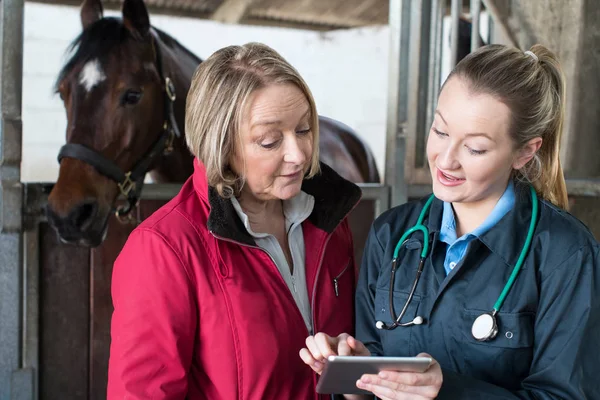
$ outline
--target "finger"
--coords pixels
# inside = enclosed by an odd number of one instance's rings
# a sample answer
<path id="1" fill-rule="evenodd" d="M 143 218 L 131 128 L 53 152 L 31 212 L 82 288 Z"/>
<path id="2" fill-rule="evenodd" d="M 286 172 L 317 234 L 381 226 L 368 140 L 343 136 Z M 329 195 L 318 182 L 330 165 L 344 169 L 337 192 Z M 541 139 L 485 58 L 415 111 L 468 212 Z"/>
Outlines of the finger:
<path id="1" fill-rule="evenodd" d="M 404 373 L 385 371 L 378 374 L 379 375 L 366 374 L 361 377 L 360 381 L 366 384 L 372 385 L 374 387 L 378 387 L 380 391 L 384 388 L 388 389 L 393 392 L 421 396 L 427 398 L 435 398 L 439 392 L 438 388 L 430 385 L 418 385 L 420 373 Z M 411 374 L 413 376 L 403 376 L 407 374 Z M 382 376 L 386 377 L 388 378 L 382 378 Z"/>
<path id="2" fill-rule="evenodd" d="M 319 331 L 314 337 L 314 341 L 320 354 L 321 354 L 323 360 L 332 355 L 338 354 L 333 349 L 337 349 L 337 339 L 331 337 Z"/>
<path id="3" fill-rule="evenodd" d="M 391 381 L 396 383 L 401 384 L 412 386 L 435 386 L 438 382 L 438 377 L 435 369 L 429 369 L 425 373 L 414 372 L 381 371 L 378 375 L 378 377 L 384 380 Z"/>
<path id="4" fill-rule="evenodd" d="M 349 356 L 353 354 L 353 352 L 350 346 L 349 345 L 347 340 L 340 340 L 338 343 L 338 355 L 343 356 Z"/>
<path id="5" fill-rule="evenodd" d="M 314 359 L 311 354 L 309 350 L 305 348 L 304 348 L 300 350 L 299 354 L 304 363 L 310 366 L 313 370 L 319 374 L 321 373 L 324 367 L 324 364 Z"/>
<path id="6" fill-rule="evenodd" d="M 322 353 L 321 355 L 321 351 L 318 346 L 314 336 L 310 336 L 306 338 L 306 347 L 316 361 L 324 361 L 324 358 Z"/>
<path id="7" fill-rule="evenodd" d="M 364 390 L 368 391 L 372 393 L 378 398 L 382 400 L 397 400 L 401 399 L 420 400 L 430 400 L 436 397 L 430 397 L 424 396 L 417 394 L 398 391 L 392 389 L 388 387 L 380 386 L 373 383 L 365 383 L 362 378 L 357 381 L 357 387 Z"/>
<path id="8" fill-rule="evenodd" d="M 312 357 L 317 361 L 323 362 L 324 358 L 315 340 L 314 336 L 308 336 L 305 342 L 307 350 L 310 352 Z"/>
<path id="9" fill-rule="evenodd" d="M 395 391 L 389 388 L 373 385 L 370 389 L 366 389 L 373 393 L 376 397 L 382 400 L 429 400 L 433 398 L 423 396 L 416 394 Z"/>
<path id="10" fill-rule="evenodd" d="M 428 357 L 432 358 L 432 362 L 426 371 L 421 373 L 413 372 L 381 371 L 378 375 L 382 379 L 395 382 L 401 384 L 418 387 L 417 386 L 434 388 L 436 396 L 442 384 L 443 380 L 443 374 L 439 363 L 428 354 L 426 353 L 420 353 L 418 357 Z"/>
<path id="11" fill-rule="evenodd" d="M 364 344 L 360 341 L 351 336 L 349 336 L 346 341 L 348 345 L 352 350 L 353 355 L 370 356 L 371 354 L 369 350 L 368 350 Z"/>
<path id="12" fill-rule="evenodd" d="M 305 364 L 312 365 L 318 362 L 312 355 L 308 349 L 304 348 L 302 349 L 301 349 L 299 353 L 300 357 L 305 363 Z"/>

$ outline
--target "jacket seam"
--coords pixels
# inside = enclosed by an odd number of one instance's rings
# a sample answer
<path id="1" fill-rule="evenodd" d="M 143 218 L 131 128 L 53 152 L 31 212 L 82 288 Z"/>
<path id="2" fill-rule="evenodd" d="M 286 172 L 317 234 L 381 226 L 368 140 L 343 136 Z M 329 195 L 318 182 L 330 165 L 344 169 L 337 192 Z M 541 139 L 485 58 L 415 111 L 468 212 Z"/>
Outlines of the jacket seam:
<path id="1" fill-rule="evenodd" d="M 235 318 L 231 304 L 231 302 L 227 292 L 224 286 L 223 278 L 217 274 L 216 278 L 219 284 L 226 307 L 231 326 L 233 339 L 235 346 L 236 363 L 238 372 L 238 398 L 243 400 L 243 361 L 240 349 L 239 335 Z M 215 265 L 218 265 L 219 260 L 216 260 L 209 248 L 208 244 L 198 225 L 189 220 L 188 216 L 179 210 L 176 210 L 192 227 L 196 232 L 203 244 L 207 255 Z"/>
<path id="2" fill-rule="evenodd" d="M 379 230 L 375 231 L 374 230 L 374 235 L 373 235 L 383 255 L 385 253 L 385 249 L 380 240 L 378 236 L 379 232 Z"/>
<path id="3" fill-rule="evenodd" d="M 185 272 L 188 279 L 188 284 L 196 286 L 196 281 L 188 265 L 183 260 L 181 255 L 167 239 L 163 234 L 152 227 L 141 227 L 136 230 L 139 232 L 146 232 L 151 233 L 155 235 L 162 240 L 164 244 L 168 246 L 169 248 L 177 258 L 180 264 L 183 268 Z"/>
<path id="4" fill-rule="evenodd" d="M 185 201 L 191 196 L 195 194 L 196 193 L 190 193 L 185 196 L 181 197 L 178 202 L 169 207 L 168 211 L 165 212 L 165 213 L 150 224 L 147 225 L 149 226 L 144 226 L 138 229 L 150 229 L 155 228 L 158 223 L 159 223 L 173 212 L 177 212 L 181 213 L 178 208 Z"/>
<path id="5" fill-rule="evenodd" d="M 593 252 L 598 253 L 600 246 L 596 245 L 591 245 L 583 245 L 578 248 L 567 256 L 564 260 L 560 262 L 554 267 L 552 269 L 548 276 L 544 277 L 541 281 L 541 283 L 545 282 L 553 276 L 557 271 L 562 270 L 562 267 L 569 261 L 579 252 L 589 248 Z"/>

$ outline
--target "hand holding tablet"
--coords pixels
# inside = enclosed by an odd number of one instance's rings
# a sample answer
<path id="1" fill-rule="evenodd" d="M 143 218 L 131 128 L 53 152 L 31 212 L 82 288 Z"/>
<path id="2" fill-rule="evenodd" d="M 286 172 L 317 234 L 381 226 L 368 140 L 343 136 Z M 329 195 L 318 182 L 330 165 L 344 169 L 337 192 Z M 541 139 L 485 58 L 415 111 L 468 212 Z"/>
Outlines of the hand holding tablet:
<path id="1" fill-rule="evenodd" d="M 371 354 L 364 344 L 346 333 L 333 337 L 323 333 L 317 333 L 315 336 L 309 336 L 306 340 L 306 348 L 301 349 L 299 354 L 302 360 L 318 374 L 321 374 L 329 356 L 370 356 Z"/>
<path id="2" fill-rule="evenodd" d="M 369 394 L 371 393 L 360 389 L 356 386 L 357 381 L 365 374 L 377 374 L 382 371 L 417 372 L 425 372 L 432 363 L 432 359 L 428 357 L 392 357 L 336 356 L 330 356 L 325 363 L 324 369 L 317 386 L 317 392 L 323 394 Z"/>
<path id="3" fill-rule="evenodd" d="M 437 397 L 443 381 L 443 375 L 440 365 L 429 354 L 421 353 L 414 357 L 372 357 L 369 351 L 362 342 L 345 333 L 332 337 L 323 333 L 319 333 L 306 339 L 306 348 L 301 349 L 300 358 L 320 376 L 316 392 L 324 394 L 340 394 L 351 395 L 347 398 L 358 398 L 352 395 L 375 395 L 383 399 L 395 398 L 399 395 L 409 398 L 433 399 Z"/>

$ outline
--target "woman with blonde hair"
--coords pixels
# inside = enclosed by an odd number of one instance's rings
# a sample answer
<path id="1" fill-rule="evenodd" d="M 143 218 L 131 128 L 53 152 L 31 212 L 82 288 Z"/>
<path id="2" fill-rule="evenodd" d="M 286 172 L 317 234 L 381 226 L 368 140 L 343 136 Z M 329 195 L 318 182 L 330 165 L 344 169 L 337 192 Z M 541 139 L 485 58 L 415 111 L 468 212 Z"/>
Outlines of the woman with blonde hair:
<path id="1" fill-rule="evenodd" d="M 557 57 L 540 44 L 525 52 L 500 45 L 484 46 L 461 61 L 450 74 L 441 91 L 427 143 L 427 155 L 433 183 L 432 196 L 391 209 L 375 221 L 366 246 L 356 296 L 357 317 L 356 338 L 345 334 L 332 337 L 324 332 L 309 337 L 300 357 L 318 373 L 322 371 L 324 359 L 331 354 L 391 356 L 418 356 L 431 358 L 431 365 L 424 373 L 385 371 L 377 375 L 363 375 L 356 386 L 383 399 L 600 399 L 598 339 L 600 335 L 600 272 L 599 245 L 587 228 L 565 210 L 569 204 L 559 154 L 565 106 L 565 82 Z"/>
<path id="2" fill-rule="evenodd" d="M 114 307 L 108 390 L 109 399 L 319 399 L 315 391 L 316 377 L 297 357 L 306 337 L 316 331 L 336 335 L 353 329 L 355 280 L 352 238 L 347 217 L 360 198 L 360 189 L 319 162 L 317 111 L 311 92 L 296 70 L 274 50 L 257 42 L 239 46 L 229 46 L 214 53 L 197 68 L 187 99 L 186 128 L 188 146 L 195 157 L 195 172 L 175 198 L 147 219 L 131 234 L 114 267 L 112 290 Z"/>

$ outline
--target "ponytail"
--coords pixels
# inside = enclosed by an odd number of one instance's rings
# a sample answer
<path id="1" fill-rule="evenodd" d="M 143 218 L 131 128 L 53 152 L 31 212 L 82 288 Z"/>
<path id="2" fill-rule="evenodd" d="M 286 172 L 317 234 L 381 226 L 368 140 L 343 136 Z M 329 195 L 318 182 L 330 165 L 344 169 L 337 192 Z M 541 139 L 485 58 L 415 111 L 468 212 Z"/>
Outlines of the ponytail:
<path id="1" fill-rule="evenodd" d="M 542 135 L 542 145 L 537 154 L 538 159 L 536 163 L 539 167 L 539 177 L 532 182 L 536 190 L 541 197 L 561 208 L 568 209 L 568 199 L 567 190 L 560 158 L 560 148 L 566 108 L 565 98 L 566 86 L 563 71 L 555 54 L 540 44 L 534 46 L 529 50 L 538 58 L 541 69 L 550 77 L 551 85 L 546 92 L 552 105 L 552 109 L 546 130 Z"/>

